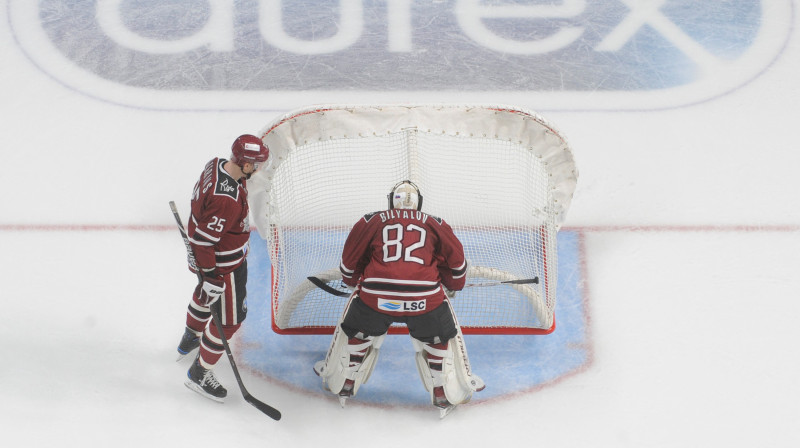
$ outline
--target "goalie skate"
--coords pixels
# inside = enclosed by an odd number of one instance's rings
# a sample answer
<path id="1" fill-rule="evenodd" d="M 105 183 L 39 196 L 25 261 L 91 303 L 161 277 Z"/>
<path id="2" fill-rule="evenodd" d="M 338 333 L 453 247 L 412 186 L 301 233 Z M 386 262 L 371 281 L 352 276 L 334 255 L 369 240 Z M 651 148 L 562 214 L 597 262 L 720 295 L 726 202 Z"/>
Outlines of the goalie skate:
<path id="1" fill-rule="evenodd" d="M 354 395 L 354 390 L 355 382 L 350 379 L 346 379 L 341 389 L 338 393 L 339 401 L 342 408 L 345 407 L 347 398 L 349 398 Z M 323 379 L 322 385 L 323 389 L 329 392 L 332 392 L 326 380 L 324 371 L 325 367 L 325 361 L 323 360 L 315 363 L 313 370 L 315 374 Z"/>
<path id="2" fill-rule="evenodd" d="M 345 408 L 346 400 L 352 396 L 353 396 L 355 383 L 353 380 L 347 379 L 345 383 L 338 395 L 339 399 L 340 407 Z"/>
<path id="3" fill-rule="evenodd" d="M 379 349 L 386 334 L 375 337 L 359 335 L 364 338 L 349 338 L 338 327 L 325 360 L 317 361 L 314 366 L 314 371 L 322 380 L 324 388 L 339 397 L 340 403 L 344 408 L 346 399 L 356 395 L 361 384 L 366 383 L 370 376 L 377 360 L 379 353 Z"/>
<path id="4" fill-rule="evenodd" d="M 419 374 L 425 388 L 430 394 L 432 404 L 440 410 L 440 418 L 444 418 L 458 405 L 466 403 L 470 401 L 474 392 L 482 391 L 485 387 L 484 381 L 478 376 L 472 373 L 460 328 L 458 328 L 457 336 L 449 341 L 445 349 L 427 344 L 412 338 L 412 342 L 416 352 L 415 358 Z M 432 364 L 437 364 L 441 367 L 432 368 Z"/>
<path id="5" fill-rule="evenodd" d="M 440 413 L 440 419 L 443 419 L 453 411 L 454 411 L 457 405 L 451 404 L 445 396 L 443 387 L 435 387 L 433 391 L 433 402 L 434 406 L 438 408 Z"/>

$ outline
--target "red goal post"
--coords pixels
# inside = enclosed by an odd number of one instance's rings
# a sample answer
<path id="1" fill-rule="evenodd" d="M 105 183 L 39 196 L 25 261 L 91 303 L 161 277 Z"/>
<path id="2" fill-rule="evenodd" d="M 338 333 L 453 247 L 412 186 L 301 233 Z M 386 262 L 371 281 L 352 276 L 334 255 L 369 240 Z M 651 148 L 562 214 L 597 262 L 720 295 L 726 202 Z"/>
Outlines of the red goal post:
<path id="1" fill-rule="evenodd" d="M 259 170 L 249 181 L 251 216 L 266 243 L 272 265 L 271 294 L 273 330 L 281 334 L 332 334 L 348 299 L 321 289 L 307 279 L 312 275 L 335 287 L 341 278 L 338 269 L 343 243 L 352 225 L 364 214 L 386 209 L 389 189 L 400 180 L 409 179 L 418 184 L 424 197 L 423 211 L 446 219 L 463 244 L 468 262 L 468 283 L 539 278 L 539 282 L 466 288 L 451 301 L 465 334 L 546 334 L 554 331 L 557 276 L 557 232 L 570 206 L 578 175 L 567 139 L 551 124 L 534 112 L 511 106 L 447 104 L 402 104 L 394 105 L 322 105 L 293 110 L 264 127 L 260 135 L 271 151 L 270 163 Z M 391 333 L 406 332 L 403 325 L 392 326 Z"/>

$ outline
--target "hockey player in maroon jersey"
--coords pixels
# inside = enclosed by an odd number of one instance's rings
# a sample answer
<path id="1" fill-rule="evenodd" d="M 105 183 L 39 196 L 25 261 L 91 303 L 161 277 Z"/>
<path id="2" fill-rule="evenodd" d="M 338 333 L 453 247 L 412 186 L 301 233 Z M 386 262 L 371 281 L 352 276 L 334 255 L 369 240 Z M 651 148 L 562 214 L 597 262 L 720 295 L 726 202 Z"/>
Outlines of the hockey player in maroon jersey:
<path id="1" fill-rule="evenodd" d="M 230 339 L 245 319 L 247 310 L 246 301 L 247 259 L 250 231 L 249 225 L 246 180 L 269 158 L 269 150 L 258 137 L 246 134 L 239 137 L 233 142 L 230 159 L 216 158 L 209 161 L 194 188 L 191 203 L 191 215 L 188 225 L 188 234 L 197 266 L 190 266 L 190 270 L 201 273 L 202 281 L 195 289 L 186 316 L 186 328 L 178 346 L 179 360 L 199 346 L 199 352 L 187 373 L 186 386 L 213 400 L 222 402 L 228 392 L 215 377 L 212 369 L 222 355 L 224 348 L 217 328 L 211 321 L 210 307 L 217 305 L 225 337 Z"/>
<path id="2" fill-rule="evenodd" d="M 344 245 L 340 268 L 344 283 L 354 291 L 343 317 L 336 329 L 326 359 L 315 364 L 314 369 L 330 391 L 339 396 L 341 404 L 356 394 L 360 385 L 366 382 L 376 362 L 381 344 L 391 324 L 397 322 L 406 324 L 415 347 L 417 366 L 423 383 L 430 394 L 432 404 L 439 408 L 442 417 L 459 404 L 469 401 L 473 392 L 484 389 L 483 381 L 471 372 L 462 335 L 448 299 L 464 287 L 467 268 L 463 247 L 450 226 L 443 219 L 421 212 L 422 197 L 416 185 L 409 180 L 397 184 L 388 196 L 388 209 L 364 215 L 352 228 Z"/>

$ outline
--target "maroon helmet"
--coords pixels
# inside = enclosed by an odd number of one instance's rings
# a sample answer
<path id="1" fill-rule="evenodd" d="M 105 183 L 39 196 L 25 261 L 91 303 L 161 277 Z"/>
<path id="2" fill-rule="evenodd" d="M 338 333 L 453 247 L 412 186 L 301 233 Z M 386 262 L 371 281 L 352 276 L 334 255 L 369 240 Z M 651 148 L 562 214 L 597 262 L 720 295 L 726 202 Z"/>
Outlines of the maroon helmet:
<path id="1" fill-rule="evenodd" d="M 243 169 L 244 163 L 252 163 L 257 170 L 259 164 L 267 161 L 269 154 L 269 150 L 258 137 L 248 134 L 239 136 L 233 143 L 231 150 L 232 152 L 231 161 Z"/>

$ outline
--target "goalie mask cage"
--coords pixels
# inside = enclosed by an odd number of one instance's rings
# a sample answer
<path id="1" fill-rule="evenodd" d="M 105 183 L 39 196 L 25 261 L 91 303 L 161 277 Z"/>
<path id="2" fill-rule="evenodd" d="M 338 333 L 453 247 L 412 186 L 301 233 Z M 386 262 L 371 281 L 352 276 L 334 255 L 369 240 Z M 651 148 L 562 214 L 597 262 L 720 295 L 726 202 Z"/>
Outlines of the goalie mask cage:
<path id="1" fill-rule="evenodd" d="M 271 151 L 270 162 L 256 173 L 249 182 L 251 212 L 256 225 L 267 246 L 272 266 L 271 293 L 273 331 L 282 334 L 332 334 L 349 299 L 333 295 L 313 285 L 306 277 L 315 276 L 339 288 L 341 252 L 349 230 L 364 214 L 388 208 L 387 194 L 398 181 L 409 179 L 418 185 L 424 198 L 422 211 L 447 220 L 462 243 L 468 263 L 467 284 L 539 277 L 538 284 L 505 284 L 488 287 L 465 287 L 451 302 L 464 334 L 546 334 L 554 331 L 557 275 L 557 231 L 568 209 L 578 177 L 569 144 L 553 126 L 533 112 L 508 106 L 450 105 L 342 105 L 316 106 L 290 112 L 265 127 L 260 135 Z M 407 332 L 405 325 L 395 324 L 389 331 L 393 333 Z"/>

